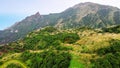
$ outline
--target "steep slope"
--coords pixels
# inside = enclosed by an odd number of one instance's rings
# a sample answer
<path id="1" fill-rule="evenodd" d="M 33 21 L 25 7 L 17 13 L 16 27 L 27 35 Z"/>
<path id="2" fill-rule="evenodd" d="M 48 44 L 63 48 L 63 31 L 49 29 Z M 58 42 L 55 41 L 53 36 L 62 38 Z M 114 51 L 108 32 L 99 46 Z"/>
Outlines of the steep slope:
<path id="1" fill-rule="evenodd" d="M 23 20 L 22 21 L 15 24 L 9 28 L 5 30 L 0 32 L 0 44 L 9 42 L 14 41 L 23 37 L 28 33 L 36 29 L 42 28 L 46 26 L 52 26 L 63 29 L 73 28 L 82 27 L 99 28 L 110 27 L 108 26 L 116 25 L 120 24 L 120 9 L 119 9 L 115 7 L 103 5 L 96 4 L 94 3 L 87 2 L 85 3 L 81 3 L 74 6 L 60 13 L 45 15 L 40 15 L 38 11 L 35 15 L 34 15 L 27 17 Z"/>
<path id="2" fill-rule="evenodd" d="M 38 23 L 40 18 L 40 14 L 38 13 L 36 13 L 36 14 L 25 18 L 25 19 L 20 22 L 16 23 L 12 26 L 10 28 L 6 29 L 3 31 L 1 31 L 0 38 L 0 42 L 2 43 L 14 41 L 19 38 L 23 37 L 24 36 L 29 32 L 35 29 L 37 24 Z"/>
<path id="3" fill-rule="evenodd" d="M 61 13 L 61 19 L 64 21 L 61 21 L 65 24 L 63 26 L 66 28 L 76 27 L 85 26 L 93 28 L 97 28 L 108 27 L 108 26 L 120 24 L 119 22 L 116 22 L 120 19 L 119 15 L 120 17 L 120 10 L 117 8 L 109 6 L 101 5 L 93 3 L 87 2 L 85 3 L 81 3 L 72 7 Z"/>
<path id="4" fill-rule="evenodd" d="M 16 23 L 12 26 L 7 29 L 6 29 L 2 31 L 0 31 L 0 44 L 9 43 L 7 42 L 16 41 L 18 39 L 22 38 L 30 32 L 34 30 L 42 28 L 49 25 L 50 26 L 54 26 L 55 23 L 58 17 L 58 14 L 43 15 L 40 15 L 38 11 L 36 14 L 26 17 L 25 19 L 21 21 Z"/>

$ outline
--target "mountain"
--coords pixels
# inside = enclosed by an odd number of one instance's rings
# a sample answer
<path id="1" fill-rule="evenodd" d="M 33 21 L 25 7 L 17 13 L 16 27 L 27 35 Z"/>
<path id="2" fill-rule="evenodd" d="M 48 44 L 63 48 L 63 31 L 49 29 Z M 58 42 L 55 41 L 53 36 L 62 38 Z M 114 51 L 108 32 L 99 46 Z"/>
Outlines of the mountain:
<path id="1" fill-rule="evenodd" d="M 16 41 L 18 39 L 22 38 L 28 33 L 34 30 L 44 28 L 42 27 L 49 26 L 53 26 L 57 28 L 63 29 L 76 28 L 81 27 L 85 27 L 96 28 L 94 29 L 109 27 L 115 25 L 119 25 L 120 23 L 120 9 L 115 7 L 104 5 L 97 4 L 95 3 L 87 2 L 85 3 L 81 3 L 69 8 L 64 11 L 60 13 L 55 13 L 47 15 L 40 15 L 40 13 L 38 12 L 35 14 L 25 18 L 25 19 L 21 21 L 16 23 L 12 26 L 9 28 L 2 31 L 0 31 L 0 44 L 8 43 L 9 42 Z"/>
<path id="2" fill-rule="evenodd" d="M 71 27 L 75 27 L 79 26 L 78 27 L 82 26 L 86 26 L 92 28 L 97 28 L 108 27 L 108 26 L 120 24 L 119 22 L 120 20 L 120 10 L 117 8 L 109 6 L 101 5 L 93 3 L 88 2 L 86 3 L 81 3 L 72 7 L 61 13 L 62 17 L 61 17 L 64 23 L 64 24 L 63 26 L 67 28 Z"/>

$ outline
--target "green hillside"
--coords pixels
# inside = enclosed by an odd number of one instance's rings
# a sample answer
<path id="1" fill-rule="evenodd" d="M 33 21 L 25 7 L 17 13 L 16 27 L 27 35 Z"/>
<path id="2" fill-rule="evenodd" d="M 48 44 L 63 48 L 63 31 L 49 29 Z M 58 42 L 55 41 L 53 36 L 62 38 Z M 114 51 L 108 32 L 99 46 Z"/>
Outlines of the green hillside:
<path id="1" fill-rule="evenodd" d="M 102 31 L 92 29 L 84 27 L 82 28 L 76 28 L 63 30 L 54 28 L 55 27 L 44 27 L 46 28 L 39 29 L 29 33 L 26 37 L 15 42 L 11 43 L 5 45 L 0 47 L 0 68 L 119 68 L 120 66 L 120 34 L 118 33 L 110 33 Z"/>

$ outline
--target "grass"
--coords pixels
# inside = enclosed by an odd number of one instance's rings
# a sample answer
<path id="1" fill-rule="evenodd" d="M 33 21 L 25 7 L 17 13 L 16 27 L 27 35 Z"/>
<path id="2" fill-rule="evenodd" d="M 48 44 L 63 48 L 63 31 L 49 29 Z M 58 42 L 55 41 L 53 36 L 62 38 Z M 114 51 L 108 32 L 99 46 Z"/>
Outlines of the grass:
<path id="1" fill-rule="evenodd" d="M 85 68 L 85 65 L 80 61 L 79 56 L 72 54 L 72 61 L 71 59 L 69 68 Z"/>
<path id="2" fill-rule="evenodd" d="M 70 66 L 69 68 L 85 68 L 84 64 L 81 63 L 76 60 L 73 59 L 72 61 L 71 59 Z"/>

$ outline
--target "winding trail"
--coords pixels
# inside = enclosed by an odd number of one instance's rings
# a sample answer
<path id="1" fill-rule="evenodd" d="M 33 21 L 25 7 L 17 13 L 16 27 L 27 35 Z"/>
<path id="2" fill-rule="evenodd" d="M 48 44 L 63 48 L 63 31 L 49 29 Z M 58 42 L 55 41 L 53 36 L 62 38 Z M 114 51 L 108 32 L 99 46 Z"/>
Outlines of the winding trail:
<path id="1" fill-rule="evenodd" d="M 6 62 L 1 66 L 0 67 L 1 68 L 6 68 L 9 64 L 13 63 L 18 64 L 23 68 L 27 68 L 26 65 L 18 60 L 11 60 Z"/>

